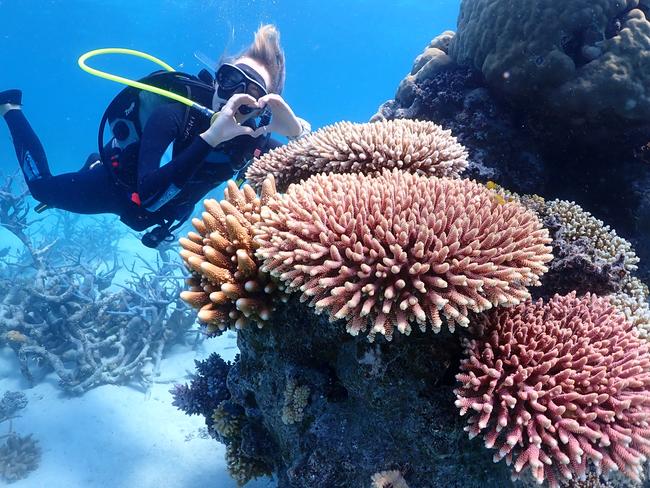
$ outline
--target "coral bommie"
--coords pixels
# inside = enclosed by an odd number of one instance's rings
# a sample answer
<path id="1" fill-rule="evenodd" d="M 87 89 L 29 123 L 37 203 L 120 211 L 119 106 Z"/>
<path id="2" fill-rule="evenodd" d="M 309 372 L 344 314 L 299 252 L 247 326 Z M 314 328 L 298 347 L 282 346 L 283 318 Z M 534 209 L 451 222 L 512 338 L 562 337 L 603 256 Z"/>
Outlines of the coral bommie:
<path id="1" fill-rule="evenodd" d="M 181 298 L 194 307 L 199 309 L 198 319 L 207 324 L 207 333 L 212 335 L 233 326 L 240 329 L 252 321 L 260 325 L 268 319 L 276 300 L 286 301 L 286 297 L 279 286 L 264 272 L 259 269 L 254 253 L 257 246 L 253 241 L 252 229 L 255 222 L 259 220 L 259 211 L 267 196 L 275 192 L 270 180 L 268 190 L 265 186 L 260 199 L 249 185 L 245 185 L 241 191 L 234 182 L 229 180 L 224 199 L 220 203 L 212 199 L 204 201 L 205 210 L 201 219 L 194 218 L 192 222 L 198 232 L 190 232 L 187 238 L 180 238 L 181 256 L 193 275 L 188 281 L 191 290 L 181 292 Z"/>
<path id="2" fill-rule="evenodd" d="M 394 120 L 372 123 L 358 124 L 342 122 L 322 128 L 314 133 L 275 149 L 255 160 L 247 171 L 246 178 L 256 188 L 260 187 L 267 174 L 273 174 L 279 191 L 284 191 L 290 183 L 296 183 L 314 174 L 330 172 L 337 173 L 357 173 L 379 175 L 383 169 L 397 168 L 414 173 L 432 176 L 455 177 L 465 170 L 468 163 L 466 150 L 448 130 L 428 121 Z"/>
<path id="3" fill-rule="evenodd" d="M 378 331 L 391 339 L 394 327 L 403 333 L 410 333 L 412 321 L 425 331 L 427 319 L 435 331 L 440 331 L 442 313 L 452 331 L 455 323 L 467 327 L 469 311 L 479 312 L 497 305 L 515 305 L 529 297 L 527 286 L 538 284 L 540 275 L 546 271 L 546 263 L 551 259 L 548 234 L 534 214 L 515 202 L 497 203 L 491 192 L 473 181 L 421 176 L 394 170 L 377 177 L 357 174 L 337 175 L 317 175 L 300 184 L 290 186 L 286 194 L 273 196 L 262 210 L 262 219 L 256 226 L 257 255 L 264 260 L 262 268 L 283 281 L 289 290 L 301 290 L 303 300 L 310 299 L 317 311 L 327 311 L 332 319 L 347 319 L 347 330 L 354 335 L 366 329 L 368 319 L 372 322 L 370 341 Z"/>
<path id="4" fill-rule="evenodd" d="M 468 358 L 463 360 L 457 378 L 462 384 L 455 392 L 461 415 L 469 414 L 468 431 L 471 437 L 481 434 L 487 447 L 497 449 L 494 461 L 505 458 L 509 463 L 514 462 L 514 475 L 528 467 L 538 482 L 546 481 L 553 487 L 558 487 L 560 482 L 585 476 L 590 462 L 600 471 L 619 470 L 637 481 L 650 450 L 650 354 L 647 342 L 639 338 L 631 323 L 604 298 L 588 295 L 579 299 L 573 293 L 566 296 L 556 296 L 548 302 L 524 303 L 514 308 L 494 310 L 484 316 L 484 333 L 481 338 L 465 342 Z"/>

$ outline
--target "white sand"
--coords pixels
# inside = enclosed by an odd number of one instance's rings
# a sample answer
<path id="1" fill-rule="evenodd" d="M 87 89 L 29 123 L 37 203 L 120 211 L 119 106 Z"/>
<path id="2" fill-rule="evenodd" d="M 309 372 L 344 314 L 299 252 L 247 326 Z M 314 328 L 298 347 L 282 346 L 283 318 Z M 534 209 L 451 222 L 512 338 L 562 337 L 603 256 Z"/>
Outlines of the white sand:
<path id="1" fill-rule="evenodd" d="M 204 418 L 197 416 L 189 417 L 172 405 L 172 397 L 169 391 L 173 384 L 187 381 L 189 372 L 194 372 L 194 359 L 203 359 L 213 351 L 219 352 L 225 360 L 231 360 L 237 352 L 233 334 L 205 341 L 197 353 L 179 346 L 162 363 L 161 374 L 147 399 L 143 393 L 132 388 L 107 385 L 96 388 L 79 397 L 67 398 L 56 385 L 56 375 L 49 375 L 45 381 L 30 389 L 20 375 L 15 355 L 10 348 L 0 349 L 0 396 L 5 390 L 23 391 L 30 402 L 14 422 L 15 431 L 23 435 L 31 433 L 43 449 L 40 467 L 25 479 L 11 484 L 15 488 L 212 488 L 233 488 L 237 486 L 227 473 L 224 460 L 224 446 L 209 438 L 202 438 L 200 433 L 205 432 Z M 269 488 L 276 486 L 272 480 L 264 479 L 251 482 L 246 487 Z M 8 431 L 8 422 L 0 425 L 0 435 Z"/>

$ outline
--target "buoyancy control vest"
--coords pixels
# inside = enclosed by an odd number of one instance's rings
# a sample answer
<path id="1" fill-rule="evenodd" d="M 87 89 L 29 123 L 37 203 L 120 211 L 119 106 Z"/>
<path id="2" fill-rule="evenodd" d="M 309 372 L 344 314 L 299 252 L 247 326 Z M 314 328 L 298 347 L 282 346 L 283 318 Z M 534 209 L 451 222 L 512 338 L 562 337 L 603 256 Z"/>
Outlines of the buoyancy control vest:
<path id="1" fill-rule="evenodd" d="M 98 138 L 99 151 L 102 163 L 107 166 L 117 185 L 124 190 L 125 197 L 134 205 L 141 208 L 122 216 L 122 221 L 135 230 L 143 230 L 153 225 L 160 224 L 171 226 L 174 220 L 184 221 L 193 207 L 193 202 L 176 200 L 167 202 L 153 210 L 142 207 L 137 191 L 138 179 L 138 160 L 143 130 L 152 114 L 163 104 L 177 103 L 168 98 L 132 87 L 126 87 L 109 104 L 100 122 Z M 214 93 L 214 87 L 211 75 L 203 69 L 198 77 L 180 72 L 159 71 L 152 73 L 139 81 L 189 98 L 204 106 L 211 106 Z M 253 157 L 258 156 L 268 143 L 268 137 L 253 138 L 241 136 L 217 146 L 207 159 L 211 162 L 230 165 L 227 178 L 237 179 Z M 180 152 L 198 136 L 205 122 L 198 119 L 204 115 L 186 106 L 182 132 L 173 143 L 174 153 Z M 261 120 L 259 125 L 267 125 L 271 116 Z"/>

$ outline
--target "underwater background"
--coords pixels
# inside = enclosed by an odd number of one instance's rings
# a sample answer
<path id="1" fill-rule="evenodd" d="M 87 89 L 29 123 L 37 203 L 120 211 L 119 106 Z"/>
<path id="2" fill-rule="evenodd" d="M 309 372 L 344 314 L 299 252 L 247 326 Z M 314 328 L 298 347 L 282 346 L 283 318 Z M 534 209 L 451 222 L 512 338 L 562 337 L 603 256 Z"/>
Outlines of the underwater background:
<path id="1" fill-rule="evenodd" d="M 650 167 L 650 0 L 413 0 L 37 1 L 0 0 L 0 89 L 21 88 L 25 113 L 43 143 L 53 174 L 77 171 L 97 146 L 97 125 L 121 85 L 88 75 L 77 66 L 78 56 L 94 48 L 119 47 L 144 51 L 190 74 L 244 49 L 261 23 L 276 24 L 287 59 L 285 98 L 297 115 L 309 121 L 314 131 L 252 160 L 241 189 L 232 181 L 213 188 L 171 240 L 152 250 L 114 215 L 80 215 L 51 208 L 38 214 L 18 167 L 9 130 L 0 122 L 0 486 L 41 487 L 496 488 L 640 488 L 650 486 Z M 91 66 L 138 80 L 157 66 L 134 57 L 109 55 L 89 60 Z"/>
<path id="2" fill-rule="evenodd" d="M 260 22 L 277 24 L 287 59 L 287 81 L 284 95 L 297 114 L 308 120 L 314 129 L 341 120 L 366 122 L 382 101 L 393 96 L 397 84 L 434 33 L 454 26 L 459 4 L 456 0 L 345 1 L 285 0 L 34 0 L 0 0 L 0 91 L 14 87 L 23 90 L 24 110 L 45 148 L 53 174 L 79 170 L 89 153 L 97 151 L 97 127 L 107 105 L 123 86 L 88 75 L 77 66 L 77 58 L 86 51 L 104 47 L 126 47 L 150 53 L 181 71 L 195 74 L 204 67 L 193 55 L 196 51 L 215 61 L 247 46 Z M 21 375 L 15 353 L 4 339 L 0 350 L 0 394 L 23 391 L 27 397 L 5 396 L 0 411 L 2 436 L 11 431 L 31 436 L 39 445 L 11 446 L 0 452 L 0 485 L 61 488 L 122 487 L 234 487 L 238 484 L 227 474 L 222 447 L 206 436 L 203 418 L 187 416 L 172 405 L 171 385 L 189 380 L 194 364 L 216 350 L 227 360 L 233 360 L 237 348 L 233 335 L 196 345 L 193 338 L 166 353 L 156 385 L 147 391 L 131 386 L 103 385 L 73 396 L 60 387 L 56 374 L 38 378 L 33 386 Z M 75 216 L 62 226 L 63 212 L 48 211 L 44 221 L 30 227 L 36 241 L 71 240 L 83 235 L 84 259 L 92 260 L 98 251 L 115 253 L 121 264 L 113 283 L 113 292 L 133 278 L 127 269 L 144 269 L 158 258 L 157 253 L 142 246 L 135 234 L 121 225 L 116 217 Z M 107 56 L 90 61 L 92 66 L 137 79 L 156 69 L 154 65 L 133 57 Z M 18 166 L 8 130 L 0 126 L 0 172 L 3 178 L 17 174 Z M 0 228 L 3 273 L 7 262 L 24 262 L 23 245 L 10 231 Z M 276 486 L 274 480 L 263 478 L 246 486 Z M 23 187 L 18 177 L 11 188 L 18 193 Z M 5 334 L 10 326 L 0 317 L 0 328 Z M 222 186 L 210 194 L 222 198 Z M 36 202 L 27 196 L 26 203 L 33 207 Z M 0 293 L 10 293 L 4 284 Z M 30 212 L 29 220 L 39 218 Z"/>
<path id="3" fill-rule="evenodd" d="M 20 87 L 24 92 L 25 108 L 46 149 L 53 170 L 57 172 L 79 169 L 90 152 L 96 151 L 96 128 L 106 106 L 122 86 L 90 76 L 77 67 L 77 58 L 88 50 L 104 47 L 124 47 L 143 51 L 158 57 L 179 70 L 195 74 L 204 67 L 192 56 L 197 51 L 217 61 L 223 53 L 235 53 L 245 47 L 259 24 L 273 22 L 279 27 L 287 59 L 287 81 L 284 95 L 296 112 L 317 127 L 340 120 L 367 121 L 383 100 L 392 96 L 398 82 L 410 68 L 409 63 L 431 39 L 432 33 L 454 27 L 459 1 L 417 1 L 380 2 L 361 0 L 350 3 L 336 0 L 332 2 L 271 0 L 227 1 L 39 1 L 1 0 L 0 18 L 6 19 L 0 37 L 0 54 L 4 60 L 2 87 Z M 107 70 L 138 78 L 156 70 L 149 62 L 129 57 L 108 56 L 94 60 Z M 0 145 L 0 159 L 12 163 L 14 157 L 11 144 Z"/>

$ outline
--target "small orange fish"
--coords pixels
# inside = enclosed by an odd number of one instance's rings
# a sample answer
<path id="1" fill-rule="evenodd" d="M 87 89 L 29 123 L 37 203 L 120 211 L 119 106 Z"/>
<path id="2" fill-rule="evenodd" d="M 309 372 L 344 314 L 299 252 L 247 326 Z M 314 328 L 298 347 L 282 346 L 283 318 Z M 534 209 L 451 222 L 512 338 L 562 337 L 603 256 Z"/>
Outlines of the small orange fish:
<path id="1" fill-rule="evenodd" d="M 16 330 L 9 330 L 5 335 L 6 339 L 9 341 L 23 343 L 27 342 L 28 339 L 27 336 Z"/>
<path id="2" fill-rule="evenodd" d="M 507 202 L 505 198 L 501 195 L 497 194 L 493 195 L 493 196 L 495 200 L 498 205 L 505 205 Z"/>

